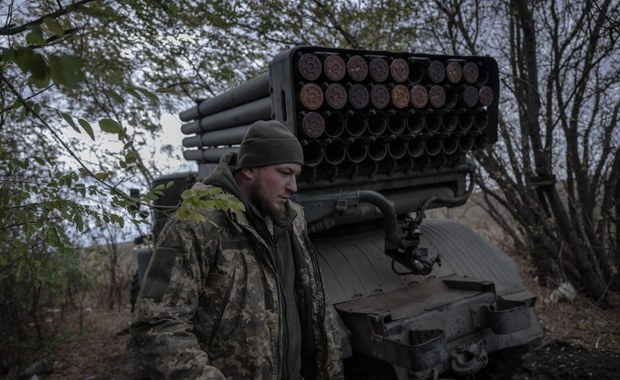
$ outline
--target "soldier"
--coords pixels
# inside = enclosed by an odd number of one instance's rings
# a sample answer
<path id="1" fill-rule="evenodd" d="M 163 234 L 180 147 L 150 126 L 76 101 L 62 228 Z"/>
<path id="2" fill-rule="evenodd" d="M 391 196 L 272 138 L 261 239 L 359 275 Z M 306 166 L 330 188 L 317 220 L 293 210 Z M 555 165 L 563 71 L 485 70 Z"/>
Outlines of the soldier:
<path id="1" fill-rule="evenodd" d="M 203 211 L 205 222 L 192 222 L 171 218 L 161 232 L 132 318 L 131 331 L 141 352 L 144 363 L 152 378 L 185 379 L 343 379 L 340 339 L 330 307 L 327 303 L 314 249 L 308 238 L 302 208 L 288 198 L 297 191 L 296 182 L 304 160 L 301 145 L 285 126 L 275 121 L 257 121 L 249 129 L 240 146 L 239 153 L 224 155 L 215 171 L 198 186 L 216 186 L 235 196 L 245 204 L 245 211 Z"/>

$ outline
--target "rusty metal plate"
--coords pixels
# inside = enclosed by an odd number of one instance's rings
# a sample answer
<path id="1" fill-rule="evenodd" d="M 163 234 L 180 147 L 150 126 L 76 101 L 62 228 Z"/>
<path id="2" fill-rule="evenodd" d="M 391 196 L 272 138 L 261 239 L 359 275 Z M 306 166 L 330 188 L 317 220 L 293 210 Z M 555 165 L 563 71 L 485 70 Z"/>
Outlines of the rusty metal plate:
<path id="1" fill-rule="evenodd" d="M 410 99 L 410 94 L 408 88 L 404 85 L 396 85 L 392 88 L 391 93 L 392 102 L 396 108 L 404 108 L 408 106 Z"/>
<path id="2" fill-rule="evenodd" d="M 494 96 L 493 90 L 488 86 L 482 86 L 479 91 L 478 95 L 479 101 L 482 106 L 488 106 L 493 102 Z"/>
<path id="3" fill-rule="evenodd" d="M 479 97 L 478 90 L 473 86 L 465 86 L 461 95 L 461 98 L 464 104 L 468 107 L 474 107 L 477 105 Z"/>
<path id="4" fill-rule="evenodd" d="M 463 70 L 463 76 L 466 82 L 472 84 L 476 82 L 478 80 L 479 72 L 478 65 L 473 62 L 468 62 L 464 65 Z"/>
<path id="5" fill-rule="evenodd" d="M 352 80 L 357 81 L 361 81 L 365 79 L 368 75 L 368 65 L 363 57 L 358 55 L 354 55 L 348 60 L 347 65 L 347 71 Z"/>
<path id="6" fill-rule="evenodd" d="M 300 92 L 300 99 L 304 107 L 310 110 L 315 110 L 321 107 L 322 103 L 323 105 L 324 95 L 322 90 L 317 84 L 311 83 L 306 83 L 302 88 Z"/>
<path id="7" fill-rule="evenodd" d="M 427 105 L 428 101 L 428 91 L 424 86 L 420 85 L 415 85 L 411 91 L 411 102 L 414 107 L 419 108 L 423 108 Z"/>
<path id="8" fill-rule="evenodd" d="M 352 106 L 357 109 L 363 109 L 368 105 L 369 101 L 369 93 L 365 86 L 360 84 L 353 84 L 348 91 L 348 95 L 349 101 Z"/>
<path id="9" fill-rule="evenodd" d="M 432 61 L 431 61 L 428 67 L 428 75 L 431 81 L 435 83 L 441 83 L 445 78 L 446 72 L 445 67 L 442 62 L 436 60 Z"/>
<path id="10" fill-rule="evenodd" d="M 371 59 L 369 66 L 370 75 L 373 80 L 377 82 L 381 82 L 386 81 L 388 77 L 390 72 L 388 64 L 385 59 L 378 57 Z"/>
<path id="11" fill-rule="evenodd" d="M 303 116 L 302 124 L 302 128 L 305 135 L 311 138 L 318 138 L 324 133 L 325 129 L 325 121 L 323 117 L 319 113 L 315 112 L 310 112 Z"/>
<path id="12" fill-rule="evenodd" d="M 347 101 L 347 92 L 344 86 L 338 83 L 331 83 L 327 88 L 325 92 L 325 96 L 327 104 L 332 108 L 337 110 L 341 109 L 346 105 Z"/>
<path id="13" fill-rule="evenodd" d="M 401 58 L 395 58 L 390 65 L 390 72 L 394 81 L 399 82 L 403 82 L 407 80 L 409 76 L 409 67 L 408 63 L 405 59 Z"/>
<path id="14" fill-rule="evenodd" d="M 325 58 L 323 65 L 325 74 L 331 81 L 339 81 L 343 79 L 346 74 L 346 65 L 344 61 L 340 56 L 336 55 L 330 55 Z"/>
<path id="15" fill-rule="evenodd" d="M 446 95 L 445 91 L 443 87 L 439 85 L 434 85 L 430 88 L 429 93 L 429 100 L 432 106 L 436 108 L 441 108 L 445 103 L 446 99 Z"/>
<path id="16" fill-rule="evenodd" d="M 322 65 L 320 59 L 314 54 L 310 53 L 306 53 L 301 56 L 298 62 L 298 69 L 303 78 L 310 81 L 314 81 L 320 77 L 322 70 Z"/>
<path id="17" fill-rule="evenodd" d="M 388 106 L 390 101 L 390 93 L 387 87 L 379 84 L 372 87 L 370 91 L 370 97 L 372 105 L 378 109 L 382 109 Z"/>
<path id="18" fill-rule="evenodd" d="M 462 77 L 462 68 L 459 62 L 455 61 L 450 61 L 446 66 L 446 74 L 448 79 L 451 83 L 455 84 L 461 81 Z"/>

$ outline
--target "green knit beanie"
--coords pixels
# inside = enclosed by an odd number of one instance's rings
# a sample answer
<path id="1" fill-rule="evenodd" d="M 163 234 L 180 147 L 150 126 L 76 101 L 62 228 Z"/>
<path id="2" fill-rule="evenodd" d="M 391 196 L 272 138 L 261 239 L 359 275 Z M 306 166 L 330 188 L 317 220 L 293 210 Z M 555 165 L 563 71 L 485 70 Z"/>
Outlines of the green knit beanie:
<path id="1" fill-rule="evenodd" d="M 253 123 L 248 130 L 245 135 L 240 146 L 237 161 L 237 169 L 245 168 L 266 166 L 287 163 L 298 163 L 303 165 L 303 153 L 301 145 L 295 136 L 291 133 L 287 127 L 278 121 L 271 120 L 267 121 L 260 120 Z"/>

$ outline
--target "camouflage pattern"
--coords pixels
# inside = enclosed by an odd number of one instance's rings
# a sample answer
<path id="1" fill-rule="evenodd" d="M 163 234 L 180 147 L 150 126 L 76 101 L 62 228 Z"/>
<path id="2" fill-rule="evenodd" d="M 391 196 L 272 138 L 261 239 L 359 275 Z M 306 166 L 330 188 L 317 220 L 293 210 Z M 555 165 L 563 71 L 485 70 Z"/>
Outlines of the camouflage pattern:
<path id="1" fill-rule="evenodd" d="M 268 258 L 268 246 L 251 226 L 243 212 L 204 211 L 206 221 L 200 223 L 170 219 L 162 230 L 137 303 L 131 326 L 131 331 L 141 351 L 144 363 L 153 379 L 280 379 L 281 356 L 279 349 L 283 327 L 276 273 Z M 326 301 L 315 252 L 308 238 L 301 206 L 288 202 L 297 215 L 293 223 L 293 234 L 303 254 L 304 261 L 299 276 L 304 286 L 304 292 L 311 297 L 310 307 L 299 307 L 300 316 L 310 314 L 316 353 L 316 379 L 343 379 L 341 344 L 331 307 Z M 301 300 L 296 304 L 304 305 Z"/>

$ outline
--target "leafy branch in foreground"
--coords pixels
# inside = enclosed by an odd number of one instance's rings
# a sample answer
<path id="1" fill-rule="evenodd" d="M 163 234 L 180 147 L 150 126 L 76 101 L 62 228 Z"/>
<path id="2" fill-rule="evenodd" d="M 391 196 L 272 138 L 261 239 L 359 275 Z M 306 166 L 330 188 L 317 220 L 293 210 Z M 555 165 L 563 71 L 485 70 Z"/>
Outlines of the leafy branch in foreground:
<path id="1" fill-rule="evenodd" d="M 201 211 L 218 209 L 219 210 L 226 210 L 245 211 L 245 206 L 238 198 L 233 195 L 226 193 L 220 188 L 197 183 L 190 189 L 186 190 L 181 194 L 182 202 L 175 214 L 178 219 L 187 220 L 198 222 L 204 221 L 205 219 Z"/>

